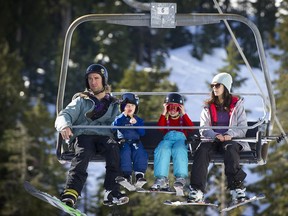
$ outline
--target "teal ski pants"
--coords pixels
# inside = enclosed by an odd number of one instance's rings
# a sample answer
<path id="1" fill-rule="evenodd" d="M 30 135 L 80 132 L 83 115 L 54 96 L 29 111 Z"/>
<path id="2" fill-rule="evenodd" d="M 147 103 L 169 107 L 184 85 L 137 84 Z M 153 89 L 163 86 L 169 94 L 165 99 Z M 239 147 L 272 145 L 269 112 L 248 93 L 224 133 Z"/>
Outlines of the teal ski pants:
<path id="1" fill-rule="evenodd" d="M 188 148 L 185 143 L 186 137 L 182 132 L 174 131 L 169 131 L 164 137 L 162 141 L 158 145 L 154 152 L 154 176 L 157 178 L 168 177 L 171 157 L 172 155 L 173 168 L 173 172 L 175 177 L 181 177 L 186 178 L 188 175 Z"/>

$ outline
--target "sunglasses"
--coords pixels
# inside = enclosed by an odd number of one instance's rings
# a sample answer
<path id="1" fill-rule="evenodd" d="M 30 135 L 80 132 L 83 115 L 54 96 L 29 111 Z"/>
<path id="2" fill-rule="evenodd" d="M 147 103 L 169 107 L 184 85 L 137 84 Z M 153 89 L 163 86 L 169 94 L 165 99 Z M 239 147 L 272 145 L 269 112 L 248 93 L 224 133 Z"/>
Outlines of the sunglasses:
<path id="1" fill-rule="evenodd" d="M 216 84 L 211 84 L 210 86 L 213 90 L 214 86 L 217 90 L 221 85 L 222 84 L 218 83 Z"/>

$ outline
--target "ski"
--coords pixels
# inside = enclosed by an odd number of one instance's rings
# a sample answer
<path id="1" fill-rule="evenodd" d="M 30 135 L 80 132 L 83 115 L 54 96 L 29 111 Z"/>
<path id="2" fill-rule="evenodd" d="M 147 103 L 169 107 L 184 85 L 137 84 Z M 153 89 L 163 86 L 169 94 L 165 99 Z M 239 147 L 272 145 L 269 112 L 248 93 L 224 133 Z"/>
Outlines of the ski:
<path id="1" fill-rule="evenodd" d="M 87 216 L 79 210 L 69 206 L 64 203 L 56 197 L 49 194 L 45 192 L 43 192 L 37 189 L 32 185 L 29 182 L 25 181 L 24 183 L 24 187 L 27 192 L 33 196 L 38 198 L 61 210 L 73 216 Z"/>
<path id="2" fill-rule="evenodd" d="M 174 185 L 174 188 L 176 192 L 176 196 L 184 196 L 184 190 L 183 186 Z"/>
<path id="3" fill-rule="evenodd" d="M 265 197 L 265 195 L 264 194 L 260 194 L 255 196 L 254 196 L 243 201 L 241 201 L 235 204 L 233 204 L 221 210 L 220 212 L 227 212 L 233 209 L 238 207 L 249 203 L 257 200 L 264 199 Z"/>
<path id="4" fill-rule="evenodd" d="M 147 182 L 145 179 L 145 181 L 141 180 L 142 181 L 139 180 L 134 184 L 137 190 L 138 187 L 138 189 L 143 187 Z"/>
<path id="5" fill-rule="evenodd" d="M 124 198 L 120 198 L 118 201 L 118 199 L 114 199 L 111 201 L 105 201 L 104 200 L 103 205 L 105 205 L 109 207 L 117 206 L 119 205 L 123 205 L 129 202 L 129 198 L 127 197 L 122 197 Z"/>
<path id="6" fill-rule="evenodd" d="M 117 176 L 119 177 L 116 177 L 115 182 L 119 184 L 125 188 L 130 191 L 136 191 L 136 187 L 134 185 L 127 181 L 127 179 L 121 176 Z"/>
<path id="7" fill-rule="evenodd" d="M 171 190 L 170 188 L 166 190 L 147 190 L 142 188 L 138 188 L 137 187 L 136 192 L 145 193 L 157 193 L 172 194 L 176 194 L 176 192 Z"/>
<path id="8" fill-rule="evenodd" d="M 195 202 L 179 201 L 173 201 L 167 200 L 163 203 L 166 205 L 173 206 L 205 206 L 218 207 L 218 205 L 213 203 L 203 202 Z"/>

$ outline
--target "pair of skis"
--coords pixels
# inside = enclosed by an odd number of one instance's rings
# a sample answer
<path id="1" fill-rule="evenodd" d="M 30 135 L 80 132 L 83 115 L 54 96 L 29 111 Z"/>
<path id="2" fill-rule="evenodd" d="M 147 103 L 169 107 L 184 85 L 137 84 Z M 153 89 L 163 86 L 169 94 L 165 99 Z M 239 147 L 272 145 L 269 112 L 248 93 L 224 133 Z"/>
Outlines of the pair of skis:
<path id="1" fill-rule="evenodd" d="M 264 199 L 265 197 L 265 195 L 264 194 L 260 194 L 255 196 L 254 196 L 250 198 L 245 199 L 236 203 L 234 203 L 220 210 L 220 212 L 227 212 L 232 210 L 243 205 L 250 203 L 254 201 Z M 217 209 L 218 205 L 217 204 L 205 202 L 196 202 L 178 201 L 170 201 L 168 200 L 164 202 L 165 205 L 174 206 L 207 206 L 216 207 Z"/>
<path id="2" fill-rule="evenodd" d="M 180 187 L 175 188 L 176 190 L 177 191 L 172 191 L 171 188 L 168 188 L 164 190 L 147 190 L 141 187 L 143 187 L 143 186 L 146 182 L 142 184 L 138 182 L 137 182 L 134 184 L 132 184 L 123 177 L 120 177 L 120 176 L 115 179 L 117 183 L 124 187 L 125 188 L 129 191 L 135 191 L 141 193 L 157 193 L 172 194 L 176 194 L 176 196 L 184 196 L 183 188 L 182 186 L 182 190 Z"/>

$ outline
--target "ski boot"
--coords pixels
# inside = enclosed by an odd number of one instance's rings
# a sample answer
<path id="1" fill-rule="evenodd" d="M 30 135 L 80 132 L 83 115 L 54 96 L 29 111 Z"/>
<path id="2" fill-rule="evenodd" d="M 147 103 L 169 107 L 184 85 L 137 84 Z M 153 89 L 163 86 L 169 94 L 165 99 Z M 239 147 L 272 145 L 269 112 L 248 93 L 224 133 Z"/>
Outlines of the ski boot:
<path id="1" fill-rule="evenodd" d="M 156 178 L 155 182 L 154 183 L 151 188 L 152 191 L 157 191 L 158 189 L 158 191 L 162 190 L 164 191 L 168 191 L 170 190 L 169 185 L 169 183 L 167 177 L 164 177 L 160 178 Z"/>
<path id="2" fill-rule="evenodd" d="M 232 195 L 232 203 L 231 203 L 232 205 L 237 204 L 246 200 L 247 198 L 245 193 L 246 189 L 247 188 L 237 188 L 233 190 L 230 190 L 230 194 Z"/>
<path id="3" fill-rule="evenodd" d="M 243 181 L 233 181 L 232 183 L 228 185 L 229 190 L 230 188 L 230 193 L 232 196 L 232 200 L 231 205 L 234 205 L 241 202 L 245 201 L 247 198 L 245 193 L 246 189 L 243 184 Z"/>
<path id="4" fill-rule="evenodd" d="M 186 184 L 186 179 L 184 178 L 179 177 L 178 179 L 177 177 L 173 185 L 175 189 L 176 193 L 176 196 L 184 196 L 184 188 Z"/>
<path id="5" fill-rule="evenodd" d="M 190 190 L 189 193 L 187 200 L 188 203 L 191 202 L 189 203 L 194 202 L 199 203 L 204 202 L 204 195 L 202 191 L 200 190 L 195 189 L 190 186 L 189 189 Z"/>
<path id="6" fill-rule="evenodd" d="M 125 204 L 129 202 L 129 197 L 128 197 L 124 194 L 123 194 L 116 190 L 112 191 L 108 190 L 106 190 L 104 194 L 104 199 L 103 204 L 109 206 L 117 205 L 121 205 Z"/>
<path id="7" fill-rule="evenodd" d="M 72 189 L 65 189 L 63 193 L 62 192 L 60 200 L 67 205 L 67 206 L 72 207 L 74 208 L 78 198 L 78 194 L 76 190 Z"/>
<path id="8" fill-rule="evenodd" d="M 144 184 L 148 183 L 147 182 L 145 178 L 144 177 L 144 173 L 140 172 L 135 172 L 135 176 L 136 180 L 135 185 L 136 188 L 142 188 Z"/>

